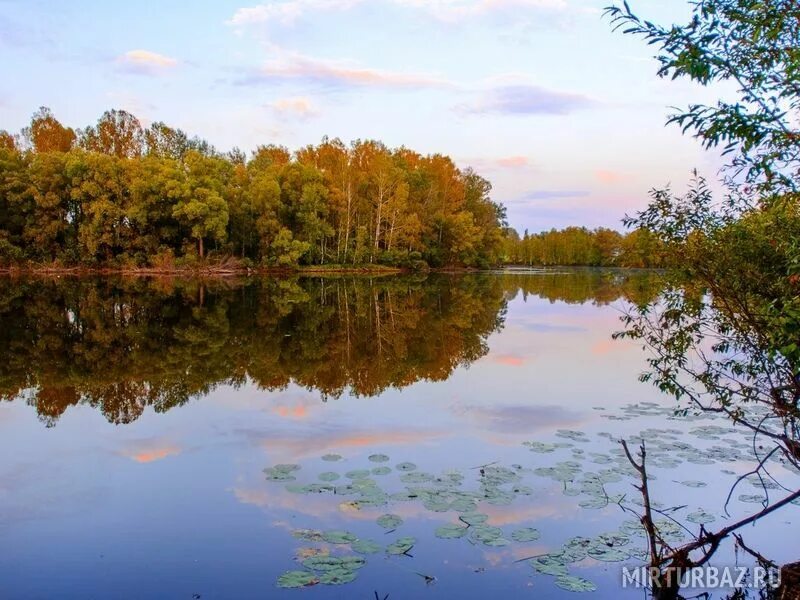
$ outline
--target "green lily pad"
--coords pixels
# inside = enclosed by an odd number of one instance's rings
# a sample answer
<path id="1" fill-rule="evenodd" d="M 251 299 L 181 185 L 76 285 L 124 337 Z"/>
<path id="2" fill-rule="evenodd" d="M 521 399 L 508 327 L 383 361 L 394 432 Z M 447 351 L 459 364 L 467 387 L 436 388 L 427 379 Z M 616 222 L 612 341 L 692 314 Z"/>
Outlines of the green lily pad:
<path id="1" fill-rule="evenodd" d="M 606 562 L 620 562 L 625 560 L 630 557 L 627 551 L 617 548 L 610 547 L 602 545 L 594 545 L 588 549 L 588 555 L 596 560 Z"/>
<path id="2" fill-rule="evenodd" d="M 352 556 L 338 557 L 326 555 L 316 555 L 308 558 L 303 561 L 303 566 L 314 571 L 349 570 L 355 570 L 363 567 L 366 563 L 365 558 Z"/>
<path id="3" fill-rule="evenodd" d="M 355 480 L 368 478 L 371 474 L 369 470 L 363 469 L 355 469 L 357 470 L 352 470 L 345 473 L 345 477 Z"/>
<path id="4" fill-rule="evenodd" d="M 373 475 L 379 476 L 382 476 L 390 474 L 393 470 L 389 467 L 384 466 L 382 467 L 376 467 L 370 470 Z"/>
<path id="5" fill-rule="evenodd" d="M 568 573 L 566 564 L 562 558 L 556 555 L 545 555 L 530 560 L 529 563 L 537 572 L 548 575 L 558 576 L 567 575 Z"/>
<path id="6" fill-rule="evenodd" d="M 353 581 L 357 578 L 357 571 L 344 569 L 334 569 L 336 570 L 325 571 L 319 578 L 319 583 L 326 585 L 340 585 L 349 583 Z"/>
<path id="7" fill-rule="evenodd" d="M 355 552 L 362 554 L 374 554 L 379 552 L 384 549 L 382 546 L 371 540 L 359 539 L 352 543 L 351 544 L 351 549 Z"/>
<path id="8" fill-rule="evenodd" d="M 523 528 L 515 530 L 511 534 L 511 538 L 515 541 L 523 543 L 526 542 L 531 542 L 535 541 L 539 539 L 541 535 L 538 529 L 532 528 Z"/>
<path id="9" fill-rule="evenodd" d="M 292 536 L 298 539 L 314 542 L 318 542 L 323 541 L 323 532 L 317 530 L 307 529 L 298 529 L 292 531 Z"/>
<path id="10" fill-rule="evenodd" d="M 373 454 L 369 456 L 368 455 L 368 460 L 372 462 L 379 463 L 388 462 L 390 457 L 384 454 Z"/>
<path id="11" fill-rule="evenodd" d="M 377 524 L 382 527 L 386 529 L 394 529 L 398 527 L 403 523 L 403 519 L 399 515 L 391 514 L 384 514 L 376 519 Z"/>
<path id="12" fill-rule="evenodd" d="M 413 463 L 409 462 L 402 462 L 395 466 L 396 470 L 404 472 L 408 472 L 416 470 L 417 466 Z"/>
<path id="13" fill-rule="evenodd" d="M 327 454 L 323 456 L 322 455 L 322 460 L 328 462 L 334 462 L 342 460 L 342 456 L 338 454 Z"/>
<path id="14" fill-rule="evenodd" d="M 701 510 L 691 513 L 686 517 L 687 521 L 698 524 L 705 524 L 713 522 L 717 519 L 715 516 L 703 510 Z"/>
<path id="15" fill-rule="evenodd" d="M 281 588 L 299 588 L 312 586 L 318 584 L 319 580 L 314 573 L 307 571 L 302 571 L 294 570 L 283 573 L 278 579 L 277 586 Z"/>
<path id="16" fill-rule="evenodd" d="M 281 482 L 290 481 L 294 481 L 297 479 L 290 472 L 286 472 L 270 469 L 265 471 L 266 475 L 266 479 L 270 481 L 277 481 Z"/>
<path id="17" fill-rule="evenodd" d="M 349 544 L 357 540 L 356 536 L 349 532 L 340 530 L 325 531 L 322 535 L 323 540 L 332 544 Z"/>
<path id="18" fill-rule="evenodd" d="M 436 537 L 443 539 L 454 539 L 464 537 L 470 528 L 453 524 L 448 525 L 440 526 L 435 531 Z"/>
<path id="19" fill-rule="evenodd" d="M 702 481 L 684 481 L 680 484 L 686 486 L 686 487 L 699 488 L 703 488 L 707 486 L 707 483 Z"/>
<path id="20" fill-rule="evenodd" d="M 766 497 L 762 495 L 754 494 L 753 495 L 747 494 L 743 494 L 738 497 L 739 501 L 747 503 L 754 503 L 761 504 L 766 501 Z"/>
<path id="21" fill-rule="evenodd" d="M 488 520 L 488 515 L 481 513 L 473 512 L 468 513 L 460 514 L 459 519 L 468 525 L 480 525 L 484 523 Z"/>
<path id="22" fill-rule="evenodd" d="M 595 584 L 583 578 L 569 575 L 559 575 L 555 582 L 558 587 L 571 592 L 594 592 L 597 588 Z"/>
<path id="23" fill-rule="evenodd" d="M 400 555 L 405 554 L 411 550 L 416 543 L 416 539 L 413 537 L 403 537 L 394 542 L 387 547 L 386 552 L 391 555 Z"/>
<path id="24" fill-rule="evenodd" d="M 330 482 L 338 480 L 341 476 L 337 473 L 333 472 L 324 472 L 319 474 L 318 479 L 322 480 L 320 481 Z"/>

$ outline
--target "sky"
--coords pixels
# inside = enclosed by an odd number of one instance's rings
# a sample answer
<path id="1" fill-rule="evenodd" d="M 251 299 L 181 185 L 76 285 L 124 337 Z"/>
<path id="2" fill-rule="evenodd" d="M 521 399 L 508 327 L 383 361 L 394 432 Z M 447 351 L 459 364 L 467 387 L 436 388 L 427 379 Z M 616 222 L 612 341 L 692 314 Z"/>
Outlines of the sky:
<path id="1" fill-rule="evenodd" d="M 671 184 L 676 191 L 685 189 L 693 168 L 714 179 L 721 165 L 720 157 L 702 150 L 697 141 L 664 124 L 673 107 L 714 100 L 713 92 L 686 82 L 658 79 L 651 49 L 640 40 L 614 32 L 601 10 L 612 0 L 265 0 L 222 0 L 113 2 L 97 0 L 0 0 L 0 128 L 14 132 L 25 126 L 38 106 L 49 106 L 63 123 L 76 128 L 92 124 L 108 108 L 128 109 L 145 124 L 160 120 L 211 141 L 220 151 L 238 147 L 248 152 L 261 144 L 281 144 L 293 149 L 319 142 L 325 135 L 345 140 L 378 139 L 392 147 L 406 146 L 419 152 L 449 154 L 461 168 L 470 166 L 493 183 L 493 198 L 506 205 L 511 226 L 532 232 L 572 225 L 622 227 L 619 219 L 645 207 L 650 189 Z M 686 0 L 630 0 L 636 13 L 662 24 L 685 21 L 690 11 Z"/>

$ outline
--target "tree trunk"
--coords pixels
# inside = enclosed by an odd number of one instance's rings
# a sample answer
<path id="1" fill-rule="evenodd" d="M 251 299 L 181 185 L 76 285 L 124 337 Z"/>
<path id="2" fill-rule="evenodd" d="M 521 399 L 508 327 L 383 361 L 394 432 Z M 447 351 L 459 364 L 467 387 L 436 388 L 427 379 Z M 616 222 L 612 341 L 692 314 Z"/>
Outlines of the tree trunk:
<path id="1" fill-rule="evenodd" d="M 204 258 L 204 251 L 203 238 L 199 236 L 198 241 L 198 249 L 200 259 Z"/>

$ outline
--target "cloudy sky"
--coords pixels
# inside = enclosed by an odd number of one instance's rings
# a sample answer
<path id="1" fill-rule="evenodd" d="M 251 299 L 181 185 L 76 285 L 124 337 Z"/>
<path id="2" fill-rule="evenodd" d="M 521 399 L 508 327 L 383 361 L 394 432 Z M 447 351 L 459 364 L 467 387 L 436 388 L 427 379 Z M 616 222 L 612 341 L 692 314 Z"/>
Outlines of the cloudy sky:
<path id="1" fill-rule="evenodd" d="M 702 151 L 696 142 L 663 125 L 670 107 L 710 98 L 710 93 L 686 83 L 658 80 L 650 50 L 639 40 L 613 33 L 601 10 L 610 0 L 265 0 L 223 0 L 112 2 L 105 0 L 0 0 L 0 129 L 19 130 L 39 105 L 50 106 L 61 121 L 75 127 L 93 123 L 106 108 L 124 108 L 148 123 L 159 119 L 209 140 L 222 150 L 236 146 L 249 151 L 262 142 L 282 144 L 294 149 L 329 136 L 345 140 L 377 138 L 392 146 L 404 145 L 421 152 L 449 154 L 461 166 L 472 166 L 494 183 L 494 198 L 506 204 L 512 226 L 533 231 L 575 224 L 618 227 L 621 216 L 645 205 L 649 188 L 670 183 L 682 190 L 693 168 L 714 177 L 720 160 Z M 665 24 L 685 20 L 689 8 L 685 0 L 630 0 L 633 7 L 644 16 Z"/>

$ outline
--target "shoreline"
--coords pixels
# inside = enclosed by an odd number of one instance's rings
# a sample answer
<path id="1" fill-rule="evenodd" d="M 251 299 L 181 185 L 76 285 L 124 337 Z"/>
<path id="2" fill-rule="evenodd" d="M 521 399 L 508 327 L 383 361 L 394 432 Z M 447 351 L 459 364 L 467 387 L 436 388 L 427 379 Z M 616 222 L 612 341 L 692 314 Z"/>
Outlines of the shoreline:
<path id="1" fill-rule="evenodd" d="M 28 265 L 20 266 L 12 266 L 0 267 L 0 276 L 22 277 L 27 276 L 139 276 L 170 277 L 175 276 L 206 277 L 278 276 L 340 274 L 366 274 L 385 275 L 415 272 L 407 269 L 385 266 L 345 266 L 327 267 L 323 265 L 292 267 L 257 267 L 253 268 L 232 266 L 173 267 L 169 268 L 149 267 L 120 267 L 56 266 Z"/>
<path id="2" fill-rule="evenodd" d="M 56 277 L 107 277 L 111 276 L 132 277 L 170 277 L 229 278 L 275 276 L 372 275 L 379 276 L 434 273 L 455 275 L 488 273 L 505 271 L 511 274 L 525 272 L 555 272 L 560 269 L 577 270 L 639 271 L 663 271 L 663 269 L 581 265 L 563 266 L 556 265 L 538 266 L 502 265 L 485 269 L 449 266 L 419 270 L 381 265 L 337 266 L 313 265 L 294 267 L 262 267 L 250 268 L 246 267 L 218 266 L 157 268 L 153 267 L 129 268 L 122 267 L 52 266 L 14 266 L 0 267 L 0 277 L 28 277 L 33 276 Z"/>

